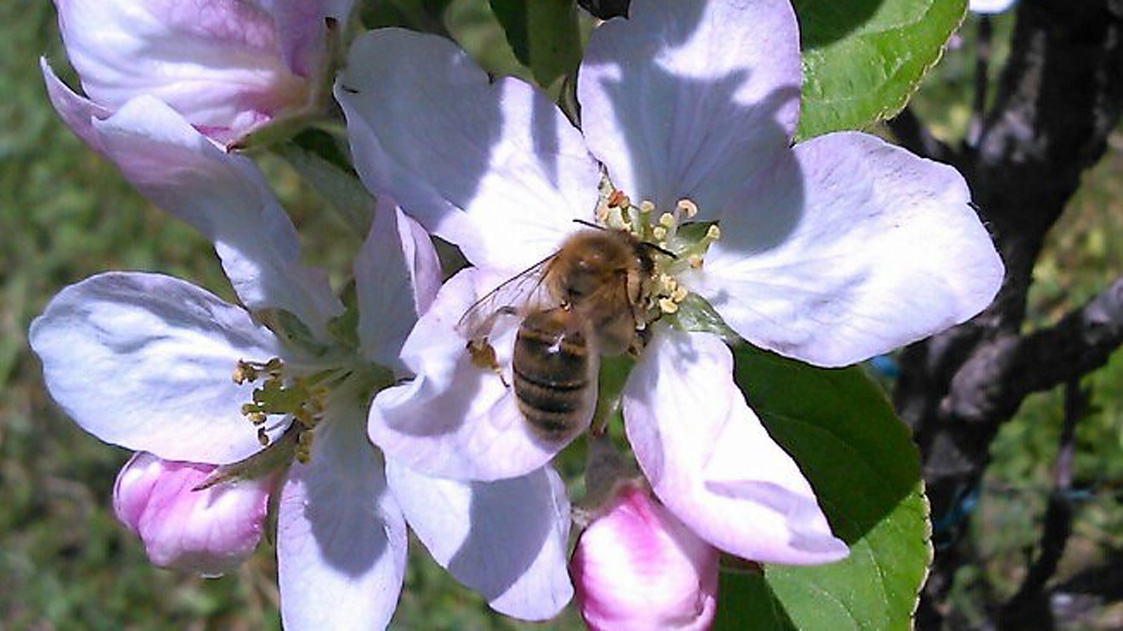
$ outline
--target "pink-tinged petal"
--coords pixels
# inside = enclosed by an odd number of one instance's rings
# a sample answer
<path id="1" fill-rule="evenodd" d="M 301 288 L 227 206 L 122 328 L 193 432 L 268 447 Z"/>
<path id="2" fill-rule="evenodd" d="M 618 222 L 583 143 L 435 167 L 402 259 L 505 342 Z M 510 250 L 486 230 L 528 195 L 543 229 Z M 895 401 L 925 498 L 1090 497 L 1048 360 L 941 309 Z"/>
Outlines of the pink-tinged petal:
<path id="1" fill-rule="evenodd" d="M 431 240 L 422 227 L 403 213 L 395 204 L 382 197 L 379 201 L 368 236 L 356 258 L 354 269 L 359 310 L 358 334 L 366 358 L 383 366 L 398 369 L 402 367 L 400 356 L 401 348 L 420 314 L 427 310 L 440 287 L 441 273 L 440 264 Z"/>
<path id="2" fill-rule="evenodd" d="M 56 76 L 45 58 L 40 58 L 40 65 L 50 100 L 54 108 L 71 131 L 97 152 L 104 155 L 100 140 L 92 126 L 92 120 L 109 118 L 111 111 L 76 94 Z"/>
<path id="3" fill-rule="evenodd" d="M 672 210 L 680 198 L 692 198 L 706 218 L 715 218 L 736 201 L 746 179 L 761 178 L 779 152 L 786 150 L 797 123 L 801 74 L 798 25 L 788 0 L 710 0 L 698 3 L 673 0 L 634 0 L 627 18 L 608 21 L 593 32 L 580 70 L 578 88 L 585 137 L 591 151 L 605 164 L 615 185 L 635 201 L 650 200 L 662 209 Z"/>
<path id="4" fill-rule="evenodd" d="M 324 20 L 331 18 L 339 23 L 339 28 L 343 28 L 354 4 L 353 0 L 259 0 L 262 7 L 273 17 L 283 58 L 291 71 L 298 76 L 311 78 L 325 61 L 327 29 Z"/>
<path id="5" fill-rule="evenodd" d="M 126 105 L 108 119 L 92 123 L 107 156 L 120 168 L 127 179 L 155 204 L 193 225 L 214 242 L 224 268 L 242 302 L 251 309 L 280 308 L 295 314 L 317 334 L 325 331 L 327 320 L 343 311 L 323 272 L 300 264 L 297 231 L 273 195 L 266 179 L 249 158 L 227 153 L 189 125 L 166 105 L 148 97 L 140 97 Z"/>
<path id="6" fill-rule="evenodd" d="M 387 464 L 388 482 L 410 526 L 438 563 L 463 584 L 483 594 L 494 609 L 504 614 L 527 620 L 543 620 L 553 617 L 569 602 L 573 592 L 566 570 L 566 556 L 570 519 L 570 507 L 564 484 L 552 468 L 546 467 L 521 477 L 494 482 L 465 482 L 427 477 L 389 460 Z"/>
<path id="7" fill-rule="evenodd" d="M 103 441 L 154 454 L 163 459 L 221 464 L 240 460 L 260 450 L 254 426 L 241 414 L 241 406 L 251 400 L 253 384 L 236 385 L 232 378 L 238 360 L 265 361 L 280 354 L 277 341 L 268 330 L 254 323 L 246 312 L 189 283 L 161 275 L 132 273 L 104 273 L 63 289 L 31 325 L 28 340 L 43 364 L 45 382 L 51 395 L 80 426 Z"/>
<path id="8" fill-rule="evenodd" d="M 150 560 L 158 566 L 190 571 L 209 576 L 216 576 L 235 568 L 251 553 L 261 538 L 272 480 L 242 480 L 222 484 L 203 490 L 193 490 L 215 470 L 216 465 L 163 461 L 148 453 L 138 452 L 120 471 L 114 489 L 114 509 L 119 520 L 143 540 Z"/>
<path id="9" fill-rule="evenodd" d="M 546 443 L 534 437 L 519 411 L 511 387 L 509 369 L 502 378 L 489 369 L 475 365 L 456 326 L 465 311 L 499 281 L 472 267 L 447 280 L 427 313 L 422 316 L 403 347 L 402 358 L 409 372 L 416 375 L 411 381 L 378 392 L 370 409 L 369 438 L 386 453 L 389 459 L 428 475 L 465 480 L 493 480 L 521 476 L 543 466 L 565 443 Z M 508 369 L 518 321 L 514 318 L 501 318 L 490 339 L 500 366 Z"/>
<path id="10" fill-rule="evenodd" d="M 269 497 L 273 487 L 273 477 L 257 480 L 239 480 L 219 484 L 203 490 L 193 490 L 215 470 L 216 466 L 162 460 L 148 453 L 141 452 L 134 455 L 119 473 L 115 484 L 113 502 L 117 518 L 143 540 L 149 560 L 156 565 L 212 576 L 220 575 L 235 568 L 253 552 L 262 535 Z"/>
<path id="11" fill-rule="evenodd" d="M 352 630 L 377 631 L 385 628 L 395 609 L 403 581 L 407 548 L 407 529 L 400 510 L 387 488 L 382 460 L 363 434 L 364 410 L 353 401 L 359 393 L 340 390 L 329 403 L 324 419 L 317 427 L 309 464 L 294 463 L 282 491 L 278 512 L 277 540 L 278 574 L 284 628 L 289 631 Z"/>
<path id="12" fill-rule="evenodd" d="M 95 102 L 114 110 L 140 95 L 148 94 L 170 105 L 195 126 L 238 132 L 271 118 L 282 109 L 303 104 L 307 97 L 306 80 L 291 73 L 283 60 L 272 16 L 255 4 L 239 0 L 56 0 L 60 28 L 70 61 L 79 74 L 85 92 Z"/>
<path id="13" fill-rule="evenodd" d="M 336 86 L 336 97 L 347 115 L 348 133 L 359 174 L 374 194 L 392 194 L 406 211 L 430 231 L 460 246 L 470 261 L 521 272 L 553 251 L 572 228 L 573 218 L 592 219 L 598 196 L 599 172 L 580 135 L 548 98 L 520 80 L 505 77 L 494 82 L 461 50 L 445 38 L 397 29 L 382 29 L 360 36 L 351 48 L 348 66 Z"/>
<path id="14" fill-rule="evenodd" d="M 719 566 L 718 550 L 693 533 L 640 484 L 626 484 L 580 536 L 569 565 L 576 589 L 578 609 L 591 631 L 647 631 L 651 630 L 704 631 L 709 629 L 716 613 Z"/>
<path id="15" fill-rule="evenodd" d="M 633 370 L 624 390 L 623 408 L 628 437 L 640 466 L 660 500 L 695 533 L 719 548 L 740 557 L 757 561 L 796 564 L 816 564 L 839 560 L 847 555 L 847 545 L 834 537 L 811 488 L 793 460 L 771 438 L 746 403 L 732 376 L 732 354 L 719 337 L 703 333 L 684 333 L 661 327 Z"/>
<path id="16" fill-rule="evenodd" d="M 795 147 L 800 178 L 783 178 L 789 185 L 762 190 L 753 205 L 720 218 L 721 238 L 710 248 L 701 274 L 683 279 L 692 290 L 707 298 L 735 331 L 754 344 L 816 365 L 839 366 L 854 363 L 928 336 L 973 317 L 993 300 L 1005 271 L 988 234 L 970 206 L 970 193 L 961 175 L 950 166 L 923 159 L 872 136 L 854 131 L 818 137 Z M 787 226 L 776 227 L 770 217 L 793 217 Z"/>

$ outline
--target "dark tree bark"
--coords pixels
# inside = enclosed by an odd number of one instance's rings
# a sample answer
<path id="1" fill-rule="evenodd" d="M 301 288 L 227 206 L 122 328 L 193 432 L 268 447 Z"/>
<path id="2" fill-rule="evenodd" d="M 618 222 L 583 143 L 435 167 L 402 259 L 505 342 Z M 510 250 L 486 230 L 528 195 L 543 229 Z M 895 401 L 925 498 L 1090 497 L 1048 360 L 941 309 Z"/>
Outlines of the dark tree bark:
<path id="1" fill-rule="evenodd" d="M 1117 126 L 1123 105 L 1123 0 L 1024 0 L 1018 5 L 1010 58 L 1001 72 L 994 104 L 970 139 L 957 148 L 940 144 L 927 136 L 921 123 L 906 113 L 890 126 L 908 148 L 957 165 L 969 181 L 982 219 L 991 231 L 1008 271 L 995 303 L 972 321 L 906 348 L 901 357 L 901 376 L 893 399 L 900 414 L 913 431 L 922 451 L 923 470 L 935 520 L 951 513 L 962 496 L 977 485 L 988 462 L 990 445 L 1001 425 L 1013 415 L 1028 394 L 1069 382 L 1105 364 L 1110 353 L 1123 343 L 1123 278 L 1051 327 L 1027 334 L 1022 333 L 1032 270 L 1048 233 L 1077 189 L 1082 172 L 1103 156 L 1108 134 Z M 918 629 L 939 629 L 943 624 L 939 606 L 960 559 L 953 549 L 938 554 L 918 614 Z"/>

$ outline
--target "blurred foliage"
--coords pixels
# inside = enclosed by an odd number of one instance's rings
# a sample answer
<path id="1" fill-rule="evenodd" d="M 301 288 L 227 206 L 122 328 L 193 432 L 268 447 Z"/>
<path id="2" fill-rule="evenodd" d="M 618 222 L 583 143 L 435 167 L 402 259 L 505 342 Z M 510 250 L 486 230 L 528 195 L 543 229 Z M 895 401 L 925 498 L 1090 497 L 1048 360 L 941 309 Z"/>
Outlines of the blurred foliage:
<path id="1" fill-rule="evenodd" d="M 278 629 L 274 553 L 268 544 L 236 575 L 207 581 L 150 567 L 139 542 L 114 521 L 109 502 L 115 473 L 128 455 L 85 434 L 53 407 L 42 388 L 39 365 L 26 349 L 26 328 L 59 288 L 105 269 L 144 270 L 181 276 L 229 298 L 233 296 L 207 243 L 195 233 L 146 204 L 110 166 L 87 149 L 62 126 L 47 103 L 36 60 L 44 53 L 64 79 L 75 85 L 59 46 L 53 6 L 43 0 L 8 0 L 0 4 L 0 80 L 7 89 L 0 106 L 0 300 L 0 630 Z M 1062 415 L 1059 391 L 1033 396 L 1000 435 L 993 450 L 994 460 L 966 526 L 968 542 L 980 561 L 959 573 L 953 602 L 957 617 L 969 625 L 982 619 L 989 604 L 1015 590 L 1039 532 Z M 1123 136 L 1116 136 L 1106 159 L 1085 176 L 1085 185 L 1049 241 L 1031 296 L 1031 325 L 1047 324 L 1100 289 L 1123 268 Z M 1123 549 L 1123 515 L 1118 500 L 1123 484 L 1123 354 L 1117 353 L 1110 365 L 1084 380 L 1093 401 L 1078 429 L 1075 533 L 1060 567 L 1062 579 Z M 573 611 L 546 625 L 518 624 L 491 613 L 479 597 L 455 585 L 416 545 L 393 630 L 576 629 Z M 485 66 L 531 77 L 518 61 L 484 0 L 396 0 L 371 20 L 410 25 L 410 7 L 441 6 L 444 19 L 419 28 L 453 34 Z M 358 240 L 281 161 L 265 156 L 262 163 L 300 229 L 309 261 L 344 270 Z M 946 139 L 960 138 L 970 117 L 974 24 L 969 17 L 957 47 L 950 48 L 913 101 L 918 112 Z M 1121 628 L 1120 611 L 1097 612 L 1086 628 Z M 995 21 L 996 69 L 1010 28 L 1010 15 Z"/>

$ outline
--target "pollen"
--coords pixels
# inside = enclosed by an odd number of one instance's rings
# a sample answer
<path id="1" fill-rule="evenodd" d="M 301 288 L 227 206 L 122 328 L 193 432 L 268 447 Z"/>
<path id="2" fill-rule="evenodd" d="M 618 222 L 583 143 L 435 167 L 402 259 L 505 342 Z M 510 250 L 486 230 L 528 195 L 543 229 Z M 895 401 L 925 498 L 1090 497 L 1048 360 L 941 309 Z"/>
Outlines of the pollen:
<path id="1" fill-rule="evenodd" d="M 327 376 L 286 377 L 284 362 L 278 358 L 274 358 L 265 363 L 239 360 L 234 371 L 234 381 L 240 384 L 255 383 L 250 402 L 241 405 L 241 413 L 256 429 L 257 437 L 263 446 L 268 446 L 270 440 L 268 432 L 272 427 L 267 426 L 268 418 L 279 416 L 292 419 L 302 427 L 301 431 L 306 432 L 318 425 L 324 410 L 324 401 L 329 391 L 321 381 Z"/>
<path id="2" fill-rule="evenodd" d="M 619 190 L 615 190 L 608 196 L 607 203 L 607 207 L 626 207 L 630 205 L 630 202 L 626 194 Z"/>
<path id="3" fill-rule="evenodd" d="M 666 314 L 673 314 L 678 311 L 678 303 L 667 297 L 659 298 L 658 304 L 661 311 Z"/>
<path id="4" fill-rule="evenodd" d="M 676 210 L 689 219 L 690 219 L 696 216 L 698 212 L 698 206 L 692 201 L 686 198 L 679 200 L 676 206 Z"/>

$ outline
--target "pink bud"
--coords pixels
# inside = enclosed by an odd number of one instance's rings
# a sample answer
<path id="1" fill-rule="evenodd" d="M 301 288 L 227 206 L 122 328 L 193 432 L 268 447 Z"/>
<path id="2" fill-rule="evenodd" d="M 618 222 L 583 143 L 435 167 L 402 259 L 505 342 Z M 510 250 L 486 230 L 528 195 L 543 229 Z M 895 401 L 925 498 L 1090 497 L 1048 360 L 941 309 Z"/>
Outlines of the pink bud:
<path id="1" fill-rule="evenodd" d="M 687 528 L 640 484 L 632 483 L 620 488 L 613 499 L 581 535 L 570 563 L 570 571 L 575 587 L 578 607 L 587 625 L 594 631 L 643 631 L 671 629 L 689 631 L 709 630 L 715 616 L 718 581 L 718 551 Z"/>
<path id="2" fill-rule="evenodd" d="M 119 471 L 114 490 L 114 509 L 119 520 L 142 539 L 151 562 L 155 565 L 200 573 L 204 575 L 219 575 L 236 567 L 253 551 L 261 538 L 272 480 L 239 480 L 221 483 L 203 490 L 194 491 L 217 467 L 213 465 L 164 461 L 146 452 L 139 452 Z"/>

